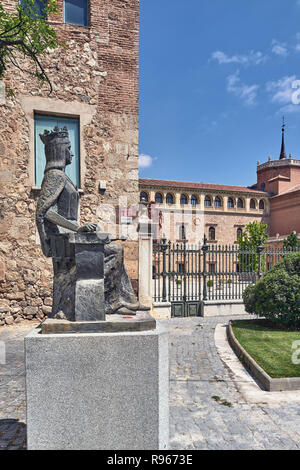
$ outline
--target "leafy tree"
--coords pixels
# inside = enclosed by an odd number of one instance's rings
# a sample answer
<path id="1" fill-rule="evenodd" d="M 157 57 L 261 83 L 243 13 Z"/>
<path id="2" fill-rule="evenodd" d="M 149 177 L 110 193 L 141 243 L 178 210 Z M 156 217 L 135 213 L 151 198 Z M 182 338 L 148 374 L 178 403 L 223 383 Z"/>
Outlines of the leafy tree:
<path id="1" fill-rule="evenodd" d="M 268 237 L 267 233 L 266 235 L 267 225 L 263 222 L 259 222 L 255 221 L 250 223 L 246 226 L 245 231 L 240 235 L 238 239 L 239 247 L 239 264 L 241 272 L 257 272 L 264 269 L 265 265 L 265 257 L 263 254 L 259 254 L 259 252 L 264 245 Z"/>
<path id="2" fill-rule="evenodd" d="M 297 249 L 300 245 L 296 232 L 293 231 L 283 242 L 283 246 L 285 250 L 290 250 L 292 251 Z"/>
<path id="3" fill-rule="evenodd" d="M 42 3 L 35 0 L 22 0 L 22 2 L 17 4 L 15 12 L 10 12 L 6 11 L 0 2 L 0 80 L 4 78 L 9 63 L 15 67 L 35 77 L 42 83 L 47 82 L 52 93 L 52 86 L 49 78 L 40 60 L 46 53 L 47 49 L 54 49 L 59 46 L 57 34 L 55 30 L 50 26 L 46 19 L 49 15 L 58 13 L 58 9 L 56 0 L 45 0 L 45 5 L 43 11 L 37 7 Z M 29 65 L 25 67 L 26 61 L 21 59 L 30 59 Z"/>
<path id="4" fill-rule="evenodd" d="M 300 253 L 293 253 L 287 255 L 267 273 L 253 286 L 248 286 L 243 293 L 243 298 L 246 311 L 249 313 L 264 317 L 274 322 L 290 327 L 300 327 Z"/>

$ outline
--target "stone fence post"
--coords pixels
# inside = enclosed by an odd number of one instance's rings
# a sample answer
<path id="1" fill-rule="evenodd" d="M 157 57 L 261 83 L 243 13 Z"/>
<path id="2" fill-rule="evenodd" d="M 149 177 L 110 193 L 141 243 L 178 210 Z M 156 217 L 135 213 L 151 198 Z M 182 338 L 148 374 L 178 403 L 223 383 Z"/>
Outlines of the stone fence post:
<path id="1" fill-rule="evenodd" d="M 146 306 L 152 307 L 153 300 L 152 273 L 153 246 L 153 239 L 151 234 L 140 233 L 139 236 L 139 299 L 140 303 Z"/>

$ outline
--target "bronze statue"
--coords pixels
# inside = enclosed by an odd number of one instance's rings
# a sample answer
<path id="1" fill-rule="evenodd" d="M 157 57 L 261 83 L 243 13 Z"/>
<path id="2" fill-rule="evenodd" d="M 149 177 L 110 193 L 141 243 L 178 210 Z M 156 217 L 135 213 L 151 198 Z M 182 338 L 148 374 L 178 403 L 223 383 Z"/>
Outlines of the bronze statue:
<path id="1" fill-rule="evenodd" d="M 73 156 L 67 128 L 60 129 L 56 127 L 50 132 L 46 130 L 40 137 L 45 146 L 46 166 L 39 199 L 37 204 L 36 221 L 40 237 L 42 250 L 45 256 L 53 258 L 54 274 L 54 288 L 52 317 L 74 320 L 78 318 L 74 314 L 74 308 L 73 301 L 76 277 L 76 270 L 81 270 L 82 285 L 86 286 L 87 272 L 89 277 L 95 272 L 95 278 L 101 278 L 101 267 L 97 266 L 98 252 L 97 239 L 104 250 L 104 284 L 105 314 L 120 313 L 131 313 L 144 308 L 140 306 L 132 288 L 124 263 L 124 256 L 123 249 L 120 245 L 111 243 L 108 234 L 103 234 L 97 230 L 97 224 L 89 223 L 79 227 L 78 216 L 79 193 L 73 183 L 65 173 L 65 169 L 72 161 Z M 75 256 L 78 250 L 70 241 L 73 233 L 77 233 L 77 245 L 83 247 L 80 256 L 80 268 L 76 269 Z M 81 244 L 84 236 L 91 248 Z M 88 305 L 84 308 L 92 310 L 92 306 Z M 94 320 L 100 317 L 90 317 Z"/>

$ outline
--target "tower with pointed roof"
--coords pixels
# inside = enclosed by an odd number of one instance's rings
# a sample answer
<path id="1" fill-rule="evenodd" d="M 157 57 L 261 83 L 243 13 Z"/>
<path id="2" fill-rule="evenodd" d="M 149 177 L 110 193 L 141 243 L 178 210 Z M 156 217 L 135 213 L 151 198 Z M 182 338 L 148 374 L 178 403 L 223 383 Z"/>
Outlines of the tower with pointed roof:
<path id="1" fill-rule="evenodd" d="M 287 158 L 285 148 L 285 123 L 284 118 L 283 116 L 282 133 L 282 141 L 280 157 L 279 158 L 280 160 L 285 159 Z"/>

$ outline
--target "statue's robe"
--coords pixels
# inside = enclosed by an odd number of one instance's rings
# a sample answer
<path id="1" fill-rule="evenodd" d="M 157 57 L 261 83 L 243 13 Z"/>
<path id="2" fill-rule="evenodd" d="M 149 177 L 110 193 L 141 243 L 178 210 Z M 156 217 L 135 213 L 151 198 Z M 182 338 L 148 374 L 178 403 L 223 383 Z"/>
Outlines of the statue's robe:
<path id="1" fill-rule="evenodd" d="M 69 233 L 71 231 L 55 224 L 46 219 L 47 211 L 50 209 L 71 222 L 78 224 L 78 216 L 79 194 L 74 185 L 65 172 L 59 169 L 51 169 L 46 172 L 42 183 L 40 196 L 37 204 L 36 221 L 40 237 L 42 250 L 45 256 L 49 257 L 53 257 L 51 246 L 51 237 L 63 233 Z M 120 309 L 125 308 L 134 311 L 139 308 L 139 304 L 132 288 L 124 263 L 124 250 L 120 245 L 110 243 L 104 246 L 105 261 L 104 268 L 105 308 L 105 314 L 117 313 Z"/>

